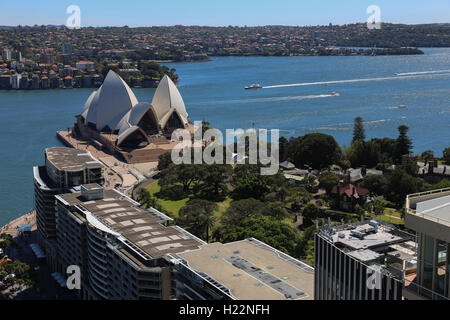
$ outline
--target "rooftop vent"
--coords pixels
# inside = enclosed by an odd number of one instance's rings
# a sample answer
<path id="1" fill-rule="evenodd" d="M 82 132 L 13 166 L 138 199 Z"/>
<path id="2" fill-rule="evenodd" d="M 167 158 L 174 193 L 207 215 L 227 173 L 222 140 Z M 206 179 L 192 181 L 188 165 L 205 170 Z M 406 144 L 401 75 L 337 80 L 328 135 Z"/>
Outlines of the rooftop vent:
<path id="1" fill-rule="evenodd" d="M 104 198 L 104 191 L 103 187 L 97 184 L 90 184 L 86 185 L 82 185 L 81 188 L 81 194 L 84 199 L 88 201 L 95 200 L 100 200 Z"/>
<path id="2" fill-rule="evenodd" d="M 372 227 L 377 228 L 379 224 L 376 220 L 373 219 L 369 221 L 369 225 L 374 226 Z"/>
<path id="3" fill-rule="evenodd" d="M 361 232 L 353 230 L 354 231 L 351 231 L 350 235 L 357 238 L 362 239 L 360 240 L 364 239 L 364 234 Z"/>

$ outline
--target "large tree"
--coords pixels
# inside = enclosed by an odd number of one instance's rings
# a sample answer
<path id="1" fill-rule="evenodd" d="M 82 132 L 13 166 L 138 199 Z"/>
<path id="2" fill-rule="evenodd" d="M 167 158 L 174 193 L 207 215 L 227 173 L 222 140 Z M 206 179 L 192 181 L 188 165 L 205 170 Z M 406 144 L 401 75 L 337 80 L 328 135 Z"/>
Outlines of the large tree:
<path id="1" fill-rule="evenodd" d="M 352 142 L 359 141 L 364 141 L 365 139 L 365 134 L 363 120 L 361 117 L 357 117 L 356 119 L 355 117 L 354 123 L 353 138 Z"/>
<path id="2" fill-rule="evenodd" d="M 288 254 L 296 256 L 297 248 L 300 238 L 295 229 L 285 223 L 267 216 L 260 216 L 258 217 L 249 217 L 243 219 L 237 223 L 223 225 L 214 232 L 216 240 L 224 242 L 229 242 L 246 239 L 246 238 L 253 237 L 268 244 L 273 247 Z"/>
<path id="3" fill-rule="evenodd" d="M 403 205 L 407 195 L 419 192 L 422 187 L 422 181 L 420 178 L 416 178 L 406 172 L 406 170 L 400 166 L 394 170 L 389 177 L 387 187 L 387 196 L 388 200 L 395 202 L 399 206 Z"/>
<path id="4" fill-rule="evenodd" d="M 161 154 L 158 159 L 158 164 L 157 168 L 160 172 L 161 171 L 168 168 L 171 163 L 172 165 L 171 154 L 170 152 L 166 152 L 166 153 Z"/>
<path id="5" fill-rule="evenodd" d="M 326 172 L 322 174 L 321 174 L 319 178 L 319 187 L 325 189 L 328 194 L 330 194 L 333 187 L 337 185 L 338 184 L 340 179 L 339 178 L 337 175 L 331 172 Z"/>
<path id="6" fill-rule="evenodd" d="M 402 156 L 405 155 L 410 154 L 411 151 L 413 147 L 412 142 L 408 136 L 407 135 L 409 129 L 406 125 L 402 125 L 398 127 L 399 135 L 399 136 L 396 141 L 396 145 L 395 152 L 397 162 L 400 163 L 402 159 Z"/>
<path id="7" fill-rule="evenodd" d="M 378 195 L 378 196 L 386 194 L 388 181 L 385 175 L 376 175 L 370 174 L 365 176 L 362 183 L 366 189 L 367 188 L 372 194 Z"/>
<path id="8" fill-rule="evenodd" d="M 251 198 L 231 202 L 230 206 L 224 213 L 221 220 L 223 224 L 234 224 L 238 223 L 243 219 L 250 217 L 261 216 L 266 207 L 261 201 Z"/>
<path id="9" fill-rule="evenodd" d="M 427 150 L 423 152 L 420 157 L 424 162 L 427 162 L 433 159 L 434 157 L 434 152 L 431 150 Z"/>
<path id="10" fill-rule="evenodd" d="M 288 157 L 298 166 L 308 165 L 316 169 L 322 169 L 338 162 L 341 157 L 341 149 L 333 137 L 322 133 L 312 133 L 301 137 L 290 139 L 288 147 Z"/>
<path id="11" fill-rule="evenodd" d="M 199 237 L 205 239 L 208 243 L 209 239 L 210 231 L 214 224 L 216 220 L 214 216 L 214 212 L 218 207 L 216 203 L 205 200 L 200 199 L 196 199 L 191 201 L 185 206 L 180 209 L 179 213 L 179 217 L 177 220 L 177 224 Z"/>
<path id="12" fill-rule="evenodd" d="M 179 164 L 177 165 L 172 163 L 165 169 L 161 173 L 162 176 L 158 183 L 163 188 L 171 186 L 175 184 L 181 184 L 184 192 L 188 192 L 192 187 L 200 184 L 204 177 L 205 173 L 204 166 L 200 165 L 190 164 Z"/>
<path id="13" fill-rule="evenodd" d="M 303 208 L 302 213 L 302 215 L 304 218 L 309 220 L 312 221 L 318 218 L 319 214 L 320 214 L 321 210 L 318 206 L 313 203 L 309 203 Z"/>
<path id="14" fill-rule="evenodd" d="M 352 143 L 350 148 L 346 150 L 347 157 L 353 167 L 358 167 L 364 165 L 370 168 L 375 167 L 378 163 L 382 161 L 382 156 L 380 148 L 378 144 L 373 141 L 367 141 L 357 140 Z"/>
<path id="15" fill-rule="evenodd" d="M 203 183 L 201 186 L 201 190 L 202 198 L 215 199 L 221 197 L 225 197 L 228 191 L 226 183 L 231 174 L 232 170 L 232 166 L 225 164 L 213 164 L 209 165 L 207 164 L 203 164 Z"/>

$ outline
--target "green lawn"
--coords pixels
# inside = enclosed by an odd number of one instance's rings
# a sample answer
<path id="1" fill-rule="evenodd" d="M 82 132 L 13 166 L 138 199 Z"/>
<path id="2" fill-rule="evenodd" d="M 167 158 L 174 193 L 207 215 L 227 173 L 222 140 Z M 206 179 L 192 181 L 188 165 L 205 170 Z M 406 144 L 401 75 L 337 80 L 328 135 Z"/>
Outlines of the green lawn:
<path id="1" fill-rule="evenodd" d="M 392 224 L 404 224 L 404 220 L 401 217 L 401 212 L 395 209 L 389 208 L 385 208 L 384 211 L 383 215 L 380 215 L 376 218 L 378 218 L 385 222 Z"/>
<path id="2" fill-rule="evenodd" d="M 181 207 L 185 206 L 189 199 L 190 198 L 186 198 L 176 201 L 167 200 L 156 197 L 156 195 L 154 195 L 160 191 L 160 187 L 157 181 L 155 181 L 147 187 L 147 189 L 151 194 L 157 198 L 158 203 L 166 210 L 171 213 L 174 217 L 178 218 L 178 213 Z"/>
<path id="3" fill-rule="evenodd" d="M 219 208 L 215 211 L 214 215 L 218 221 L 222 215 L 229 207 L 232 200 L 230 197 L 227 197 L 224 201 L 220 202 L 217 203 L 218 207 Z"/>
<path id="4" fill-rule="evenodd" d="M 151 195 L 155 196 L 159 204 L 166 210 L 172 214 L 176 218 L 178 217 L 178 213 L 181 208 L 186 205 L 189 200 L 189 197 L 176 201 L 168 200 L 159 198 L 155 195 L 160 191 L 160 187 L 157 181 L 155 181 L 146 188 L 151 194 Z M 229 196 L 223 202 L 217 202 L 218 208 L 213 215 L 217 218 L 216 224 L 218 223 L 220 218 L 224 212 L 228 209 L 232 200 Z"/>

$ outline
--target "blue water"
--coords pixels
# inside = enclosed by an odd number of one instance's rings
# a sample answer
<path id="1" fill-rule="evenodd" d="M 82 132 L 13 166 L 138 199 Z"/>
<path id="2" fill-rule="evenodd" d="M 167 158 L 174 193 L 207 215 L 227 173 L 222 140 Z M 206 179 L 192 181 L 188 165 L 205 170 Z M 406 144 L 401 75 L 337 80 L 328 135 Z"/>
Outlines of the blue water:
<path id="1" fill-rule="evenodd" d="M 286 137 L 302 135 L 311 132 L 322 132 L 333 135 L 340 145 L 348 145 L 352 137 L 353 119 L 360 115 L 366 122 L 366 137 L 397 137 L 397 126 L 405 124 L 411 128 L 409 134 L 414 144 L 414 151 L 418 153 L 430 149 L 440 156 L 444 148 L 450 146 L 450 72 L 423 74 L 414 77 L 385 80 L 288 87 L 244 91 L 243 87 L 256 82 L 264 86 L 358 79 L 386 78 L 395 77 L 394 73 L 405 73 L 444 70 L 450 70 L 450 49 L 425 49 L 425 56 L 328 57 L 230 57 L 214 58 L 211 62 L 189 63 L 172 63 L 169 67 L 175 67 L 180 76 L 180 90 L 186 104 L 191 120 L 209 120 L 214 127 L 222 130 L 229 128 L 252 128 L 253 122 L 256 128 L 278 128 Z M 0 91 L 0 143 L 2 148 L 0 160 L 0 226 L 33 208 L 32 166 L 44 164 L 44 148 L 61 144 L 56 140 L 55 131 L 72 127 L 75 115 L 81 112 L 84 103 L 92 90 L 88 89 L 25 91 Z M 155 89 L 134 89 L 139 101 L 151 101 Z M 401 104 L 407 105 L 406 109 L 395 108 Z M 341 96 L 330 96 L 331 92 L 338 92 Z"/>

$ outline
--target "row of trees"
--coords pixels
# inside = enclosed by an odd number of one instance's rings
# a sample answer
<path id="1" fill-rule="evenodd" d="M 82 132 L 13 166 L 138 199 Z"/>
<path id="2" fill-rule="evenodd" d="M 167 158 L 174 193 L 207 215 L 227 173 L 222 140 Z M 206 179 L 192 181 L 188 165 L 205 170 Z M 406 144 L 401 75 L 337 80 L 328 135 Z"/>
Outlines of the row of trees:
<path id="1" fill-rule="evenodd" d="M 372 139 L 369 141 L 365 141 L 365 135 L 363 121 L 361 117 L 355 119 L 352 143 L 349 148 L 344 148 L 344 155 L 353 167 L 364 166 L 371 168 L 374 167 L 384 170 L 385 175 L 369 175 L 364 178 L 363 185 L 374 195 L 381 196 L 397 205 L 399 208 L 403 205 L 406 195 L 434 188 L 418 176 L 418 165 L 412 161 L 402 162 L 402 156 L 412 153 L 413 145 L 411 140 L 407 135 L 409 128 L 404 125 L 398 126 L 399 135 L 397 139 L 386 138 L 380 139 Z M 420 159 L 425 162 L 435 158 L 434 152 L 430 150 L 426 150 L 420 155 Z M 442 160 L 450 164 L 450 147 L 444 150 Z M 397 164 L 391 173 L 385 169 L 392 164 Z M 447 182 L 443 180 L 438 187 L 446 186 Z"/>
<path id="2" fill-rule="evenodd" d="M 365 165 L 369 167 L 374 167 L 380 164 L 384 164 L 401 163 L 402 155 L 409 154 L 412 149 L 412 143 L 407 135 L 409 128 L 404 125 L 398 127 L 399 135 L 397 139 L 387 138 L 376 138 L 366 142 L 362 118 L 356 118 L 355 122 L 353 139 L 350 147 L 344 147 L 343 151 L 332 136 L 320 133 L 313 133 L 298 137 L 293 137 L 288 140 L 282 136 L 280 139 L 280 157 L 281 161 L 288 160 L 292 162 L 298 167 L 309 166 L 315 169 L 324 169 L 334 164 L 338 164 L 345 169 L 351 166 L 354 167 Z"/>

